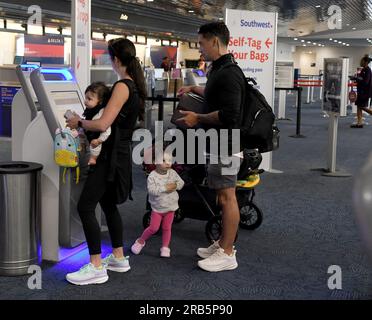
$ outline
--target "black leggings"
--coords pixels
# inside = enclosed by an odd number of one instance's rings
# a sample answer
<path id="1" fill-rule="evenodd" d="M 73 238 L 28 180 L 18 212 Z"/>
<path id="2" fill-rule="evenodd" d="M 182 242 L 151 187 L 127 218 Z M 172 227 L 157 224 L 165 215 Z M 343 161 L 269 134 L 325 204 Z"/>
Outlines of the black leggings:
<path id="1" fill-rule="evenodd" d="M 96 255 L 101 254 L 101 232 L 99 224 L 96 217 L 95 210 L 99 202 L 105 215 L 113 248 L 118 248 L 123 247 L 123 230 L 121 217 L 116 206 L 115 195 L 116 193 L 114 184 L 106 181 L 109 169 L 108 163 L 103 161 L 98 161 L 93 172 L 90 172 L 79 200 L 78 207 L 78 211 L 81 219 L 89 250 L 90 255 Z"/>

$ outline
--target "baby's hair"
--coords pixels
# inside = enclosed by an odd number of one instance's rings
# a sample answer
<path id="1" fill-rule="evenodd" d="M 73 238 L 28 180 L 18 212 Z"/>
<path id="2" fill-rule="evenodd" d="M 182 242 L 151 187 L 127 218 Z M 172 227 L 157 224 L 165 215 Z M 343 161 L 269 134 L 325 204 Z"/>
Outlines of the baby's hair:
<path id="1" fill-rule="evenodd" d="M 106 105 L 105 104 L 108 102 L 110 93 L 110 89 L 102 82 L 95 82 L 91 84 L 86 88 L 85 93 L 91 92 L 97 94 L 100 104 Z"/>

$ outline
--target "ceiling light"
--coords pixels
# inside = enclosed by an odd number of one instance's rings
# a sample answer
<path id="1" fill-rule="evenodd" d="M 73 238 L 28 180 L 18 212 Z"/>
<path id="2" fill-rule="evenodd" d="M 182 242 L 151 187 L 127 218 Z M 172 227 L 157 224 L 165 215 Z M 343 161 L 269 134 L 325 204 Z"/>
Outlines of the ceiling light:
<path id="1" fill-rule="evenodd" d="M 43 35 L 43 30 L 42 26 L 29 25 L 27 31 L 28 34 L 39 35 Z"/>
<path id="2" fill-rule="evenodd" d="M 308 45 L 304 44 L 303 43 L 303 47 L 306 47 Z"/>
<path id="3" fill-rule="evenodd" d="M 313 45 L 317 45 L 314 41 Z"/>
<path id="4" fill-rule="evenodd" d="M 58 28 L 49 27 L 45 27 L 45 33 L 48 34 L 60 34 L 59 30 L 58 29 Z"/>
<path id="5" fill-rule="evenodd" d="M 67 36 L 71 36 L 71 28 L 67 27 L 68 28 L 63 28 L 62 30 L 62 34 Z"/>
<path id="6" fill-rule="evenodd" d="M 304 41 L 306 40 L 301 40 L 302 43 L 306 42 Z"/>
<path id="7" fill-rule="evenodd" d="M 297 41 L 298 39 L 299 38 L 294 38 L 294 41 Z"/>
<path id="8" fill-rule="evenodd" d="M 329 38 L 330 41 L 334 40 L 332 39 L 334 38 Z"/>
<path id="9" fill-rule="evenodd" d="M 317 45 L 321 47 L 322 45 L 323 44 L 319 44 Z"/>
<path id="10" fill-rule="evenodd" d="M 309 41 L 306 43 L 311 44 L 311 42 Z"/>
<path id="11" fill-rule="evenodd" d="M 319 8 L 321 7 L 321 5 L 317 5 L 314 7 Z"/>
<path id="12" fill-rule="evenodd" d="M 15 30 L 24 31 L 25 29 L 22 25 L 21 23 L 17 23 L 11 20 L 7 20 L 6 27 L 8 29 Z"/>
<path id="13" fill-rule="evenodd" d="M 189 13 L 194 13 L 196 11 L 192 10 L 188 10 Z"/>
<path id="14" fill-rule="evenodd" d="M 122 13 L 120 17 L 120 21 L 121 20 L 127 21 L 129 19 L 128 15 L 127 15 L 123 13 Z"/>
<path id="15" fill-rule="evenodd" d="M 354 28 L 353 26 L 352 30 L 356 30 L 355 26 Z"/>
<path id="16" fill-rule="evenodd" d="M 336 43 L 339 41 L 335 40 L 333 41 Z"/>

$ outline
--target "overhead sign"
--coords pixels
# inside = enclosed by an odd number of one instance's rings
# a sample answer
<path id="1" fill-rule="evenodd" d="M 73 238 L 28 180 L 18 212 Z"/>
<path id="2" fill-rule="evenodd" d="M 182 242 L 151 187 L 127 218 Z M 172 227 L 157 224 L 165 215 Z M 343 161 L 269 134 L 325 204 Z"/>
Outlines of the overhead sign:
<path id="1" fill-rule="evenodd" d="M 257 83 L 257 87 L 265 97 L 270 105 L 274 107 L 275 89 L 275 68 L 276 54 L 277 32 L 277 13 L 258 12 L 226 9 L 225 17 L 225 21 L 230 31 L 229 52 L 232 54 L 247 77 L 255 79 Z M 263 162 L 263 168 L 271 172 L 271 153 L 265 156 Z"/>
<path id="2" fill-rule="evenodd" d="M 32 35 L 26 34 L 24 37 L 24 60 L 27 62 L 38 62 L 42 65 L 47 64 L 64 65 L 64 37 L 60 35 Z"/>
<path id="3" fill-rule="evenodd" d="M 90 81 L 91 48 L 91 0 L 72 0 L 72 66 L 78 83 L 81 89 L 85 90 L 85 88 L 89 85 Z"/>

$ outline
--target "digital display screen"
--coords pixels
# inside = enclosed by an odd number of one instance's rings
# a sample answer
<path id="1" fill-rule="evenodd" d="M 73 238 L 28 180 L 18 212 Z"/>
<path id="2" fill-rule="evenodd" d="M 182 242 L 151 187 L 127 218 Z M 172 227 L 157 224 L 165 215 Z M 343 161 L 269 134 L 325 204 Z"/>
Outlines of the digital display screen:
<path id="1" fill-rule="evenodd" d="M 68 109 L 72 111 L 76 113 L 80 116 L 82 116 L 84 109 L 84 105 L 80 98 L 80 97 L 77 91 L 55 91 L 51 92 L 51 96 L 54 102 L 56 109 L 55 114 L 61 126 L 61 127 L 65 127 L 66 123 L 66 118 L 65 120 L 64 115 Z"/>
<path id="2" fill-rule="evenodd" d="M 201 70 L 200 69 L 196 69 L 192 71 L 200 77 L 205 77 L 205 73 Z"/>

